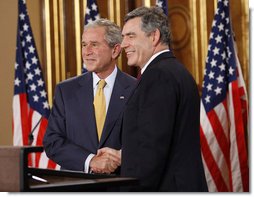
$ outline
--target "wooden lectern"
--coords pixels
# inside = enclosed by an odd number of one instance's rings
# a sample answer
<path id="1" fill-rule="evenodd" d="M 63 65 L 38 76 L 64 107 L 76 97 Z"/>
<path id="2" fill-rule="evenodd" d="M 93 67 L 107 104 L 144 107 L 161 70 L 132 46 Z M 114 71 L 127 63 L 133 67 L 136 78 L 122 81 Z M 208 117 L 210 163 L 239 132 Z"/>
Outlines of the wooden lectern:
<path id="1" fill-rule="evenodd" d="M 107 191 L 119 191 L 120 187 L 130 186 L 138 184 L 138 180 L 134 178 L 122 177 L 114 175 L 104 175 L 86 174 L 81 172 L 69 171 L 63 171 L 44 169 L 34 168 L 28 167 L 28 153 L 41 152 L 43 151 L 43 147 L 24 147 L 6 146 L 2 146 L 0 149 L 0 191 L 11 192 L 20 192 L 45 191 L 50 192 L 55 191 L 59 192 L 68 191 L 92 191 L 96 192 Z"/>

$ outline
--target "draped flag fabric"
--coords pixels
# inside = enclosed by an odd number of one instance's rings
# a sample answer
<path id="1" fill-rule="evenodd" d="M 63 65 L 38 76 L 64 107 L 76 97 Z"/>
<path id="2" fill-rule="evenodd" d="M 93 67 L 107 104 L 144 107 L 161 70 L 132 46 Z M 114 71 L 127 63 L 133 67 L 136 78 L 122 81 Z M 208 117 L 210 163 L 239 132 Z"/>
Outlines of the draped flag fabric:
<path id="1" fill-rule="evenodd" d="M 98 6 L 96 0 L 87 0 L 87 4 L 85 16 L 85 25 L 100 18 L 100 16 Z"/>
<path id="2" fill-rule="evenodd" d="M 96 20 L 100 18 L 99 10 L 96 0 L 87 0 L 87 4 L 86 9 L 84 25 L 91 23 L 91 22 Z M 83 63 L 82 73 L 83 73 L 87 72 L 85 64 Z"/>
<path id="3" fill-rule="evenodd" d="M 156 0 L 156 5 L 161 8 L 163 9 L 164 15 L 165 13 L 168 17 L 168 1 L 166 0 Z"/>
<path id="4" fill-rule="evenodd" d="M 202 155 L 208 186 L 210 192 L 249 192 L 249 172 L 247 144 L 248 136 L 247 127 L 248 113 L 248 106 L 246 89 L 242 75 L 241 68 L 237 56 L 232 29 L 230 17 L 229 4 L 229 0 L 218 0 L 217 10 L 213 21 L 208 50 L 208 55 L 206 61 L 206 68 L 204 74 L 204 79 L 202 89 L 200 127 L 200 131 Z"/>
<path id="5" fill-rule="evenodd" d="M 13 146 L 24 146 L 28 145 L 37 146 L 42 146 L 42 141 L 47 125 L 50 112 L 45 85 L 35 44 L 27 11 L 25 0 L 18 0 L 18 23 L 16 47 L 16 53 L 15 74 L 14 87 L 13 110 Z M 28 161 L 29 166 L 44 168 L 56 168 L 56 164 L 49 160 L 46 156 L 45 152 L 41 153 L 31 154 Z"/>

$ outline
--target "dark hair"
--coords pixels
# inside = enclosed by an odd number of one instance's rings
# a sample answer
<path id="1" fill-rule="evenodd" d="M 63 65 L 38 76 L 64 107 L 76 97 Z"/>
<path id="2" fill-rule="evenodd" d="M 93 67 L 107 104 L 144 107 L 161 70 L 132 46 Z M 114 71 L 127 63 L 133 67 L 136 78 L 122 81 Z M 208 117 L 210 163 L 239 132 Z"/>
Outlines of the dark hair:
<path id="1" fill-rule="evenodd" d="M 150 7 L 152 8 L 144 7 L 139 7 L 132 11 L 127 14 L 124 19 L 125 23 L 129 20 L 137 17 L 141 17 L 141 22 L 142 22 L 141 26 L 141 30 L 145 32 L 147 36 L 148 35 L 152 34 L 151 33 L 157 29 L 159 30 L 161 35 L 160 40 L 160 42 L 169 46 L 170 44 L 170 29 L 168 19 L 168 17 L 164 14 L 162 9 L 158 7 Z"/>

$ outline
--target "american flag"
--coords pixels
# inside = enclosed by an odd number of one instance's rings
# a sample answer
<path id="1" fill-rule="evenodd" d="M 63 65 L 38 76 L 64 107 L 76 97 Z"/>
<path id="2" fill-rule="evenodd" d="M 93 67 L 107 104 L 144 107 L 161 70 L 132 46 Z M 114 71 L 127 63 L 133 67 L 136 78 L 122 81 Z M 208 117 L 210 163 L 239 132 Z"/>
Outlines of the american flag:
<path id="1" fill-rule="evenodd" d="M 204 74 L 204 78 L 202 90 L 201 106 L 200 129 L 202 155 L 208 186 L 210 192 L 249 192 L 249 172 L 247 144 L 247 122 L 248 116 L 247 112 L 248 106 L 246 90 L 242 75 L 241 69 L 237 55 L 231 25 L 229 5 L 229 0 L 218 0 L 217 8 L 213 22 L 208 49 L 208 55 L 206 61 L 206 68 Z"/>
<path id="2" fill-rule="evenodd" d="M 100 18 L 99 10 L 96 0 L 87 0 L 87 4 L 86 8 L 85 19 L 84 25 L 91 23 L 91 22 L 96 20 Z M 87 72 L 86 67 L 87 66 L 83 63 L 82 73 L 83 73 Z"/>
<path id="3" fill-rule="evenodd" d="M 42 141 L 47 125 L 50 112 L 45 85 L 39 60 L 31 28 L 29 17 L 27 12 L 26 1 L 24 0 L 18 0 L 18 27 L 17 32 L 15 74 L 14 87 L 13 110 L 13 146 L 20 146 L 30 145 L 35 146 L 42 146 Z M 29 166 L 44 168 L 55 168 L 56 164 L 49 160 L 46 156 L 45 152 L 30 155 L 29 160 Z"/>
<path id="4" fill-rule="evenodd" d="M 164 13 L 167 15 L 168 15 L 168 1 L 166 0 L 156 0 L 156 5 L 161 8 L 162 8 Z"/>

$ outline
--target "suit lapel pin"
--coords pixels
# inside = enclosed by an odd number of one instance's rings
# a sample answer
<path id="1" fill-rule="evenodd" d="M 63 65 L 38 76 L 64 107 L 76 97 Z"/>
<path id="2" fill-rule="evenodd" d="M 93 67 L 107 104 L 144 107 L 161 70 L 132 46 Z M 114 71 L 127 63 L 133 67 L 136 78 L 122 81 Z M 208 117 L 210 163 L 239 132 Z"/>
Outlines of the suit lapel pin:
<path id="1" fill-rule="evenodd" d="M 124 96 L 120 96 L 120 99 L 123 100 L 124 98 Z"/>

